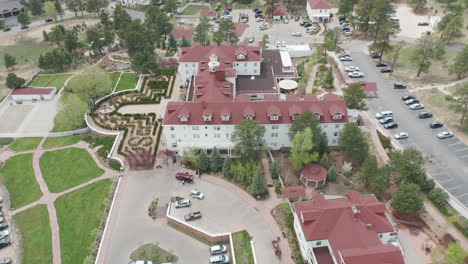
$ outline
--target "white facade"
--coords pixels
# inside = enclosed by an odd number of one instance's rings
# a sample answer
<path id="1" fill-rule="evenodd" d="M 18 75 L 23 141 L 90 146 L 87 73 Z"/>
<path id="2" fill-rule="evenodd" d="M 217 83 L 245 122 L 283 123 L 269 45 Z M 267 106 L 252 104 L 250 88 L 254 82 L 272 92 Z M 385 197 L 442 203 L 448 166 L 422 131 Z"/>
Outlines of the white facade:
<path id="1" fill-rule="evenodd" d="M 52 100 L 56 92 L 56 88 L 54 87 L 52 91 L 48 94 L 14 94 L 14 91 L 10 96 L 10 97 L 12 100 L 19 101 L 24 101 L 43 100 Z M 19 88 L 22 89 L 29 89 L 27 88 Z M 39 89 L 43 89 L 41 88 L 36 88 Z"/>
<path id="2" fill-rule="evenodd" d="M 134 8 L 138 6 L 138 5 L 142 6 L 146 6 L 150 4 L 150 1 L 148 0 L 120 0 L 120 2 L 123 6 L 132 7 Z"/>
<path id="3" fill-rule="evenodd" d="M 201 149 L 213 149 L 215 146 L 223 154 L 229 154 L 234 145 L 231 140 L 231 136 L 235 129 L 235 125 L 230 124 L 228 125 L 163 125 L 163 132 L 166 140 L 167 148 L 177 153 L 181 154 L 188 150 L 196 148 Z M 265 130 L 264 138 L 267 147 L 274 150 L 278 150 L 283 147 L 291 147 L 291 142 L 288 135 L 291 124 L 264 124 Z M 339 134 L 346 123 L 323 123 L 319 125 L 328 138 L 328 146 L 337 146 L 338 142 Z"/>
<path id="4" fill-rule="evenodd" d="M 180 62 L 179 64 L 178 71 L 179 75 L 180 73 L 181 80 L 189 80 L 192 76 L 197 74 L 198 72 L 198 67 L 199 63 L 197 62 Z"/>
<path id="5" fill-rule="evenodd" d="M 307 3 L 306 9 L 310 20 L 313 22 L 328 22 L 330 19 L 330 13 L 332 12 L 331 9 L 312 9 L 308 1 Z"/>

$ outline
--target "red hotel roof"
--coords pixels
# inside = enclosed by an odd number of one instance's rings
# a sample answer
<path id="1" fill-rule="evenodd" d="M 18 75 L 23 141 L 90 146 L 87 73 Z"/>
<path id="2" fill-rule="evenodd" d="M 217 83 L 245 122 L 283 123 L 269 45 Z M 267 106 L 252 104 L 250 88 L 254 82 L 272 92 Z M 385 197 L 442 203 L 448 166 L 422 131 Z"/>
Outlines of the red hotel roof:
<path id="1" fill-rule="evenodd" d="M 329 9 L 331 8 L 327 0 L 308 0 L 309 5 L 311 9 Z"/>
<path id="2" fill-rule="evenodd" d="M 233 31 L 236 35 L 236 36 L 240 38 L 246 30 L 248 26 L 247 24 L 241 23 L 235 23 L 234 26 L 235 24 L 235 29 Z"/>
<path id="3" fill-rule="evenodd" d="M 218 12 L 217 11 L 209 10 L 203 10 L 199 12 L 199 15 L 203 17 L 216 17 L 218 16 Z"/>
<path id="4" fill-rule="evenodd" d="M 47 95 L 51 93 L 54 89 L 55 88 L 18 88 L 20 89 L 15 89 L 13 90 L 12 95 Z"/>
<path id="5" fill-rule="evenodd" d="M 283 3 L 279 3 L 274 5 L 274 9 L 273 16 L 288 16 L 289 14 L 289 13 L 286 7 Z"/>
<path id="6" fill-rule="evenodd" d="M 171 33 L 173 36 L 175 40 L 181 40 L 184 38 L 187 40 L 192 40 L 194 32 L 194 28 L 190 28 L 186 29 L 182 26 L 177 26 L 179 27 L 174 28 Z"/>
<path id="7" fill-rule="evenodd" d="M 211 124 L 215 125 L 232 124 L 238 124 L 241 120 L 245 119 L 245 112 L 253 115 L 255 120 L 262 124 L 289 124 L 293 122 L 290 112 L 294 109 L 299 109 L 303 112 L 308 111 L 321 114 L 320 123 L 347 123 L 348 121 L 346 101 L 338 98 L 330 97 L 325 96 L 325 100 L 289 100 L 288 96 L 286 100 L 282 100 L 276 97 L 276 101 L 272 101 L 272 96 L 266 101 L 254 100 L 256 101 L 206 101 L 184 102 L 170 102 L 167 107 L 163 123 L 165 125 L 206 125 Z M 270 120 L 268 113 L 271 109 L 272 104 L 278 109 L 274 111 L 278 115 L 278 120 Z M 211 121 L 203 121 L 203 112 L 208 108 L 213 114 Z M 230 112 L 230 118 L 227 122 L 221 119 L 223 113 Z M 188 121 L 184 122 L 180 120 L 180 116 L 189 115 Z M 342 119 L 333 119 L 333 114 L 342 114 Z M 330 109 L 338 109 L 333 111 Z"/>
<path id="8" fill-rule="evenodd" d="M 221 63 L 231 63 L 234 61 L 238 61 L 235 54 L 236 50 L 243 49 L 247 52 L 246 57 L 243 61 L 261 61 L 262 59 L 260 55 L 260 47 L 255 47 L 249 46 L 246 44 L 242 43 L 238 46 L 230 45 L 218 45 L 214 43 L 208 46 L 202 46 L 198 43 L 194 43 L 191 47 L 185 47 L 181 49 L 181 56 L 179 59 L 179 63 L 186 62 L 197 62 L 210 61 L 210 56 L 214 55 L 218 56 Z"/>
<path id="9" fill-rule="evenodd" d="M 324 167 L 319 164 L 308 164 L 304 166 L 304 167 L 301 171 L 302 176 L 306 179 L 312 181 L 316 182 L 323 181 L 327 176 L 327 171 Z"/>
<path id="10" fill-rule="evenodd" d="M 298 217 L 304 234 L 307 241 L 323 240 L 327 239 L 337 258 L 341 254 L 346 260 L 346 264 L 374 264 L 379 263 L 404 264 L 403 257 L 398 247 L 383 245 L 377 233 L 393 232 L 394 228 L 385 215 L 386 209 L 385 205 L 377 200 L 373 195 L 362 195 L 356 191 L 352 191 L 344 198 L 326 200 L 323 195 L 318 195 L 314 196 L 312 201 L 294 203 L 295 210 Z M 379 252 L 375 254 L 371 252 Z"/>

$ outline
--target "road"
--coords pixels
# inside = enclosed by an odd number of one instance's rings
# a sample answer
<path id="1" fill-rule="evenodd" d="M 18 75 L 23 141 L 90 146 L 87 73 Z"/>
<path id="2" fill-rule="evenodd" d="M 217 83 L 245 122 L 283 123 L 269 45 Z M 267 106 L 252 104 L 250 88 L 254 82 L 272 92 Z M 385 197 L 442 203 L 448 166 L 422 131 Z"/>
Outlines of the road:
<path id="1" fill-rule="evenodd" d="M 382 74 L 371 60 L 366 52 L 367 42 L 357 39 L 342 45 L 352 55 L 353 61 L 344 64 L 358 66 L 365 75 L 365 78 L 359 80 L 371 81 L 377 83 L 378 89 L 377 97 L 367 101 L 370 112 L 374 113 L 389 110 L 393 111 L 395 120 L 399 125 L 399 128 L 388 131 L 392 134 L 404 131 L 409 133 L 409 139 L 401 140 L 400 143 L 406 148 L 416 148 L 428 156 L 432 156 L 437 161 L 437 165 L 427 169 L 428 173 L 460 202 L 468 207 L 468 146 L 466 145 L 455 136 L 453 138 L 441 140 L 436 137 L 436 133 L 447 130 L 447 128 L 429 129 L 429 123 L 437 120 L 438 117 L 422 120 L 417 117 L 418 113 L 425 110 L 410 110 L 401 100 L 401 96 L 409 94 L 407 90 L 397 90 L 393 89 L 394 80 L 382 78 Z"/>

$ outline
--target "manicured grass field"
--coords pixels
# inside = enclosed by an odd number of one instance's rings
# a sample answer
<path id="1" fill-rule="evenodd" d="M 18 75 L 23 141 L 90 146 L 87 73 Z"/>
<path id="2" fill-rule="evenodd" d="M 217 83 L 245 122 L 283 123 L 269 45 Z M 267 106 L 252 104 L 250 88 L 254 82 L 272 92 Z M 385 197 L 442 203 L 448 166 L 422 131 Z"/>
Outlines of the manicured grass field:
<path id="1" fill-rule="evenodd" d="M 57 92 L 63 87 L 65 82 L 72 74 L 59 74 L 61 75 L 45 76 L 37 76 L 34 80 L 30 85 L 32 86 L 49 87 L 55 87 L 57 88 Z"/>
<path id="2" fill-rule="evenodd" d="M 42 139 L 43 138 L 17 138 L 10 146 L 9 148 L 12 150 L 19 152 L 19 151 L 23 151 L 32 150 L 36 149 Z"/>
<path id="3" fill-rule="evenodd" d="M 120 91 L 130 89 L 134 89 L 138 81 L 138 75 L 134 73 L 124 73 L 121 78 L 117 86 L 115 91 Z"/>
<path id="4" fill-rule="evenodd" d="M 130 259 L 135 261 L 138 260 L 149 260 L 153 262 L 153 264 L 158 264 L 171 262 L 176 262 L 178 261 L 178 257 L 172 254 L 156 245 L 152 244 L 145 244 L 136 250 L 131 254 Z"/>
<path id="5" fill-rule="evenodd" d="M 106 205 L 108 201 L 110 189 L 113 180 L 106 179 L 67 194 L 58 198 L 55 203 L 60 230 L 61 253 L 62 263 L 73 264 L 89 263 L 85 261 L 96 246 L 96 238 L 99 226 L 103 217 Z"/>
<path id="6" fill-rule="evenodd" d="M 71 118 L 67 115 L 61 113 L 68 110 L 67 107 L 72 107 L 69 102 L 71 101 L 72 97 L 76 97 L 80 99 L 85 104 L 89 106 L 89 102 L 84 97 L 74 94 L 64 93 L 60 99 L 63 107 L 60 111 L 56 116 L 54 120 L 54 126 L 51 132 L 61 132 L 85 127 L 84 115 L 88 109 L 83 109 L 79 111 L 80 113 L 76 115 L 76 118 Z M 76 111 L 76 109 L 71 109 L 71 111 Z"/>
<path id="7" fill-rule="evenodd" d="M 1 182 L 6 185 L 9 192 L 12 209 L 17 209 L 37 200 L 43 195 L 35 178 L 32 166 L 32 154 L 20 154 L 22 155 L 17 155 L 9 159 L 0 171 Z"/>
<path id="8" fill-rule="evenodd" d="M 27 65 L 25 69 L 37 68 L 37 62 L 40 54 L 47 51 L 52 49 L 54 47 L 43 42 L 39 43 L 29 40 L 19 40 L 15 45 L 3 46 L 0 50 L 0 71 L 5 71 L 5 67 L 3 58 L 5 53 L 15 56 L 18 63 L 16 67 Z"/>
<path id="9" fill-rule="evenodd" d="M 98 167 L 90 155 L 86 150 L 78 148 L 68 148 L 60 150 L 50 151 L 43 154 L 40 159 L 40 167 L 44 178 L 51 192 L 56 193 L 63 191 L 100 176 L 105 172 L 102 169 Z"/>
<path id="10" fill-rule="evenodd" d="M 7 145 L 8 145 L 13 142 L 14 139 L 12 138 L 0 138 L 0 147 Z"/>
<path id="11" fill-rule="evenodd" d="M 240 264 L 252 264 L 254 263 L 253 254 L 250 242 L 250 237 L 249 233 L 245 230 L 238 232 L 232 234 L 232 237 L 234 249 L 234 253 L 236 258 L 236 262 Z"/>
<path id="12" fill-rule="evenodd" d="M 114 88 L 119 78 L 120 74 L 120 72 L 114 72 L 112 73 L 107 73 L 111 79 L 112 81 L 112 89 Z"/>
<path id="13" fill-rule="evenodd" d="M 204 10 L 208 10 L 210 9 L 206 6 L 189 6 L 181 13 L 178 15 L 198 15 L 200 11 Z"/>
<path id="14" fill-rule="evenodd" d="M 71 135 L 73 136 L 55 137 L 51 137 L 46 139 L 43 145 L 44 148 L 49 148 L 66 146 L 75 144 L 79 142 L 82 138 L 79 136 Z"/>
<path id="15" fill-rule="evenodd" d="M 19 230 L 19 234 L 21 238 L 22 258 L 22 263 L 49 264 L 53 262 L 52 257 L 52 248 L 51 233 L 48 210 L 46 205 L 38 205 L 16 215 L 13 218 Z"/>

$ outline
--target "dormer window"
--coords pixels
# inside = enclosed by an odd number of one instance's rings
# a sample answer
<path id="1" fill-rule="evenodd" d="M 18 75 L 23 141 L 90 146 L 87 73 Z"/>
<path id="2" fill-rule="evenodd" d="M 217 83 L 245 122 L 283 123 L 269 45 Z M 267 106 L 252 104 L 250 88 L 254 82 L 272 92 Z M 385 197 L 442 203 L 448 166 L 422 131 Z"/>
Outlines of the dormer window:
<path id="1" fill-rule="evenodd" d="M 203 117 L 203 121 L 212 121 L 212 116 L 210 115 L 204 115 Z"/>
<path id="2" fill-rule="evenodd" d="M 318 120 L 320 120 L 321 116 L 320 114 L 315 114 Z"/>
<path id="3" fill-rule="evenodd" d="M 271 115 L 270 118 L 271 121 L 275 121 L 279 120 L 279 116 L 277 115 Z"/>
<path id="4" fill-rule="evenodd" d="M 183 122 L 187 122 L 188 121 L 188 117 L 186 116 L 180 116 L 180 121 Z"/>
<path id="5" fill-rule="evenodd" d="M 342 114 L 338 113 L 337 113 L 333 115 L 333 119 L 336 120 L 341 120 L 342 118 Z"/>
<path id="6" fill-rule="evenodd" d="M 293 114 L 292 116 L 292 120 L 294 120 L 294 121 L 299 119 L 299 114 Z"/>
<path id="7" fill-rule="evenodd" d="M 238 54 L 237 55 L 237 59 L 244 60 L 245 58 L 245 54 L 241 53 L 240 53 Z"/>
<path id="8" fill-rule="evenodd" d="M 228 115 L 222 115 L 221 117 L 222 121 L 229 121 L 230 120 L 230 116 Z"/>
<path id="9" fill-rule="evenodd" d="M 246 114 L 245 119 L 249 120 L 253 120 L 254 118 L 254 116 L 252 115 L 247 115 Z"/>

